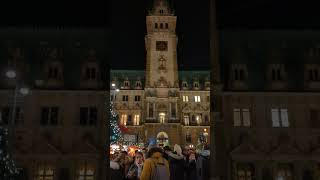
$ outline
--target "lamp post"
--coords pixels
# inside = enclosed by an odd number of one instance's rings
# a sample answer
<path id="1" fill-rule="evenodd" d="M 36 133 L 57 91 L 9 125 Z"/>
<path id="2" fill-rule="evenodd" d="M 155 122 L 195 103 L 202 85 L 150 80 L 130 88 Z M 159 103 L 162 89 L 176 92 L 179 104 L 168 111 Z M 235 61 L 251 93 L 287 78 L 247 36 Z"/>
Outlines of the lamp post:
<path id="1" fill-rule="evenodd" d="M 14 81 L 15 83 L 15 85 L 13 97 L 13 101 L 11 113 L 8 123 L 8 138 L 9 136 L 8 144 L 8 148 L 9 152 L 13 152 L 11 150 L 13 142 L 12 133 L 15 122 L 16 115 L 17 97 L 19 93 L 23 95 L 25 95 L 29 94 L 30 91 L 29 88 L 23 86 L 19 84 L 19 79 L 18 81 L 17 75 L 15 70 L 8 70 L 6 73 L 6 77 L 9 79 Z"/>
<path id="2" fill-rule="evenodd" d="M 112 83 L 112 91 L 113 89 L 112 93 L 113 91 L 112 97 L 113 95 L 112 102 L 116 101 L 115 100 L 115 96 L 117 91 L 118 92 L 121 91 L 117 88 L 115 83 Z"/>

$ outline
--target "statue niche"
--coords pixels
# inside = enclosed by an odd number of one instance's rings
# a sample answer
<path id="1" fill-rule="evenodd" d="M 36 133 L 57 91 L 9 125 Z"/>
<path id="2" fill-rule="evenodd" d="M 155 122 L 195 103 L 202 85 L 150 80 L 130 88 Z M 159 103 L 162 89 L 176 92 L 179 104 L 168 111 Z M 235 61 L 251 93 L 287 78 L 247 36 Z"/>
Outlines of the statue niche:
<path id="1" fill-rule="evenodd" d="M 160 78 L 157 83 L 157 87 L 168 87 L 169 85 L 169 84 L 165 78 L 164 77 L 160 77 Z"/>
<path id="2" fill-rule="evenodd" d="M 161 55 L 158 61 L 159 61 L 159 65 L 158 70 L 161 72 L 166 72 L 166 60 L 163 55 Z"/>

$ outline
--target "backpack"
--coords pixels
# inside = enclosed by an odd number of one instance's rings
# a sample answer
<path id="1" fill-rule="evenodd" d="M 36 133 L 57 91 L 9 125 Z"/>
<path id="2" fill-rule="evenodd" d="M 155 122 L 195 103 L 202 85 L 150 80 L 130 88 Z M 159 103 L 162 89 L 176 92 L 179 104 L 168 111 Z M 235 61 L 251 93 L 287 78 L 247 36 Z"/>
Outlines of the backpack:
<path id="1" fill-rule="evenodd" d="M 165 166 L 164 162 L 157 162 L 153 161 L 154 167 L 151 178 L 151 180 L 169 180 L 170 178 L 167 167 Z"/>

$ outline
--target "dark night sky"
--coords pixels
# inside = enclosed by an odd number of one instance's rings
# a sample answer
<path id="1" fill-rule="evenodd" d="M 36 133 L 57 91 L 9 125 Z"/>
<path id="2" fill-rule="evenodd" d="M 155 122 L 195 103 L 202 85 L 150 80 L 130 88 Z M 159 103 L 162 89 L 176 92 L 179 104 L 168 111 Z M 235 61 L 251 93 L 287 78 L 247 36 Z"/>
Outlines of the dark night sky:
<path id="1" fill-rule="evenodd" d="M 112 66 L 116 68 L 125 67 L 143 69 L 145 61 L 144 39 L 145 31 L 145 14 L 147 5 L 149 0 L 111 0 L 107 1 L 44 1 L 37 2 L 28 1 L 22 2 L 7 1 L 11 4 L 1 4 L 0 13 L 0 21 L 2 27 L 9 26 L 60 26 L 87 27 L 107 27 L 112 29 Z M 217 0 L 217 13 L 219 29 L 232 28 L 262 28 L 267 29 L 280 28 L 284 28 L 288 29 L 292 28 L 305 29 L 320 28 L 320 24 L 318 20 L 320 16 L 320 11 L 317 10 L 317 4 L 312 1 L 302 1 L 298 2 L 286 0 Z M 189 0 L 174 0 L 175 11 L 178 16 L 178 25 L 179 47 L 178 58 L 180 66 L 185 69 L 196 68 L 205 68 L 208 64 L 208 0 L 191 1 Z"/>

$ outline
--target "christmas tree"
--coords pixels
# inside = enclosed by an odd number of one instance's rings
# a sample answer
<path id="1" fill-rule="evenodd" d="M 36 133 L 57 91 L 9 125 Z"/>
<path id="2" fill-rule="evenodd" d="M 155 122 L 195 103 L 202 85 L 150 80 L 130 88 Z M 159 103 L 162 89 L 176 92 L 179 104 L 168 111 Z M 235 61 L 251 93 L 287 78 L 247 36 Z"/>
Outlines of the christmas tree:
<path id="1" fill-rule="evenodd" d="M 0 179 L 3 180 L 13 180 L 18 175 L 18 171 L 13 160 L 11 158 L 8 151 L 8 129 L 4 127 L 2 122 L 1 119 L 1 112 L 0 114 Z"/>
<path id="2" fill-rule="evenodd" d="M 114 109 L 113 104 L 114 103 L 111 103 L 110 110 L 110 130 L 111 128 L 110 133 L 110 144 L 113 144 L 117 142 L 121 137 L 121 131 L 118 124 L 119 116 Z"/>

